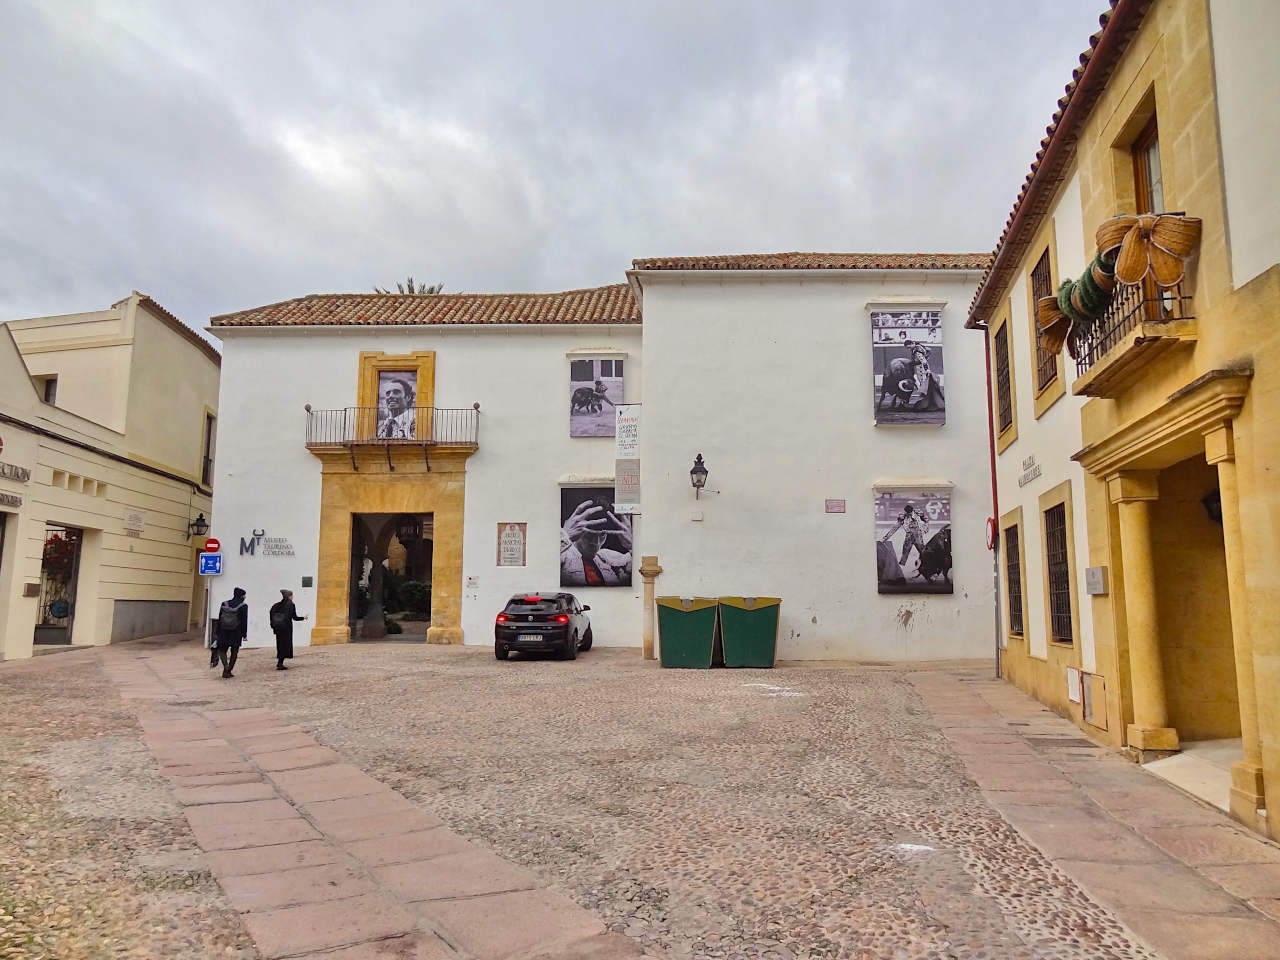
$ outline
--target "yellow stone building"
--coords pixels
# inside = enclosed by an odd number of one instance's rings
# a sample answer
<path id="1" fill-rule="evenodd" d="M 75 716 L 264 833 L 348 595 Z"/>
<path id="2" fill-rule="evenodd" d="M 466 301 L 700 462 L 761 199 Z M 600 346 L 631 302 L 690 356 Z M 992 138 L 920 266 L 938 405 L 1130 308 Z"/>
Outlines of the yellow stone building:
<path id="1" fill-rule="evenodd" d="M 135 293 L 105 310 L 0 323 L 0 659 L 25 658 L 46 644 L 96 645 L 147 635 L 181 631 L 204 622 L 204 588 L 195 571 L 195 556 L 204 539 L 196 531 L 211 520 L 211 497 L 221 356 L 206 341 L 149 297 Z"/>
<path id="2" fill-rule="evenodd" d="M 1008 678 L 1095 735 L 1150 763 L 1184 752 L 1178 763 L 1199 763 L 1206 796 L 1255 829 L 1280 837 L 1280 817 L 1266 818 L 1267 794 L 1280 799 L 1280 492 L 1275 475 L 1280 449 L 1280 210 L 1271 173 L 1280 159 L 1280 113 L 1272 102 L 1279 85 L 1280 5 L 1208 0 L 1119 0 L 1106 15 L 1066 90 L 971 308 L 968 324 L 988 334 L 998 500 L 1003 666 Z M 1117 214 L 1178 213 L 1202 221 L 1201 235 L 1180 284 L 1120 286 L 1105 313 L 1079 334 L 1073 358 L 1047 350 L 1034 321 L 1035 301 L 1080 275 L 1095 257 L 1097 227 Z"/>

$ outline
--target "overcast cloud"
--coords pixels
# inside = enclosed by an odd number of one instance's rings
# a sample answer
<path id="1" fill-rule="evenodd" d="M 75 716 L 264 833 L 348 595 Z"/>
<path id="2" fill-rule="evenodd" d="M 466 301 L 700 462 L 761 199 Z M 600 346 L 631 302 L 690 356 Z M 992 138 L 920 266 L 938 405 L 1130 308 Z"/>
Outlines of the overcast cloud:
<path id="1" fill-rule="evenodd" d="M 324 2 L 0 2 L 0 319 L 100 309 L 138 288 L 198 328 L 214 315 L 314 292 L 363 291 L 412 275 L 455 291 L 547 291 L 619 282 L 633 257 L 771 251 L 987 251 L 993 247 L 1055 105 L 1105 4 L 1103 0 L 756 2 Z"/>

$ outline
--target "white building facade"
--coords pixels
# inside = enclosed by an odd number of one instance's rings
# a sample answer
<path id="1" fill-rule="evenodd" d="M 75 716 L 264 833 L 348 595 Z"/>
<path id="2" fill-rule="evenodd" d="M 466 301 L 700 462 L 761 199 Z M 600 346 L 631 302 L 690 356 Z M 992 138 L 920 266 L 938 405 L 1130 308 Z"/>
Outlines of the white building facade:
<path id="1" fill-rule="evenodd" d="M 513 594 L 565 590 L 589 606 L 596 645 L 640 646 L 642 633 L 641 556 L 658 556 L 657 595 L 781 596 L 780 659 L 921 659 L 990 656 L 994 647 L 992 563 L 983 538 L 990 502 L 981 342 L 960 335 L 967 304 L 986 259 L 980 255 L 853 257 L 810 260 L 766 258 L 763 269 L 704 269 L 691 261 L 637 261 L 626 285 L 542 295 L 318 295 L 213 319 L 224 353 L 216 508 L 225 572 L 214 584 L 215 601 L 242 585 L 250 594 L 250 643 L 270 643 L 267 609 L 287 587 L 312 620 L 299 625 L 294 642 L 331 643 L 396 634 L 439 642 L 492 643 L 494 618 Z M 593 562 L 576 551 L 573 513 L 592 510 L 593 497 L 616 497 L 613 419 L 618 404 L 641 406 L 639 513 L 606 535 Z M 696 500 L 688 473 L 696 453 L 704 454 L 711 478 Z M 429 588 L 429 614 L 412 610 L 417 581 Z"/>

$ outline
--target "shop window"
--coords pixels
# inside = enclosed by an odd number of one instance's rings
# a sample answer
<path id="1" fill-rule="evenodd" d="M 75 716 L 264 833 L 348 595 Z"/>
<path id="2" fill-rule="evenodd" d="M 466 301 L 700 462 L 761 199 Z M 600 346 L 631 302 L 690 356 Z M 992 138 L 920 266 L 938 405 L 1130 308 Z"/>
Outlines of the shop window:
<path id="1" fill-rule="evenodd" d="M 1039 329 L 1034 320 L 1035 305 L 1041 298 L 1050 296 L 1054 294 L 1049 250 L 1046 248 L 1036 263 L 1031 273 L 1031 289 L 1033 317 L 1032 322 L 1035 333 L 1035 348 L 1037 377 L 1036 381 L 1037 391 L 1043 391 L 1058 378 L 1058 355 L 1045 349 Z"/>
<path id="2" fill-rule="evenodd" d="M 1023 590 L 1019 527 L 1015 523 L 1004 530 L 1004 540 L 1006 566 L 1008 607 L 1008 632 L 1013 635 L 1024 635 L 1024 621 Z"/>
<path id="3" fill-rule="evenodd" d="M 1074 640 L 1070 567 L 1070 554 L 1065 503 L 1059 503 L 1044 511 L 1044 527 L 1047 570 L 1050 634 L 1052 639 L 1059 642 L 1070 643 Z"/>

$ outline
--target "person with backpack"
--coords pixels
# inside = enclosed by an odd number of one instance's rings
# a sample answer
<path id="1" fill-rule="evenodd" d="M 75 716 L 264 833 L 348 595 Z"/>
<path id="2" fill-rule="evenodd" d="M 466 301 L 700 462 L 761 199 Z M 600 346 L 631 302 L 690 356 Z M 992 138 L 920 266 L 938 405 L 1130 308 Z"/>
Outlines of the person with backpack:
<path id="1" fill-rule="evenodd" d="M 223 603 L 219 610 L 217 636 L 217 653 L 223 667 L 222 678 L 231 678 L 241 643 L 247 638 L 248 614 L 245 590 L 238 587 L 234 589 L 232 599 Z"/>
<path id="2" fill-rule="evenodd" d="M 285 670 L 284 659 L 293 659 L 293 622 L 307 620 L 305 615 L 298 615 L 294 604 L 292 590 L 280 589 L 282 599 L 271 607 L 269 613 L 270 624 L 276 638 L 277 670 Z"/>

